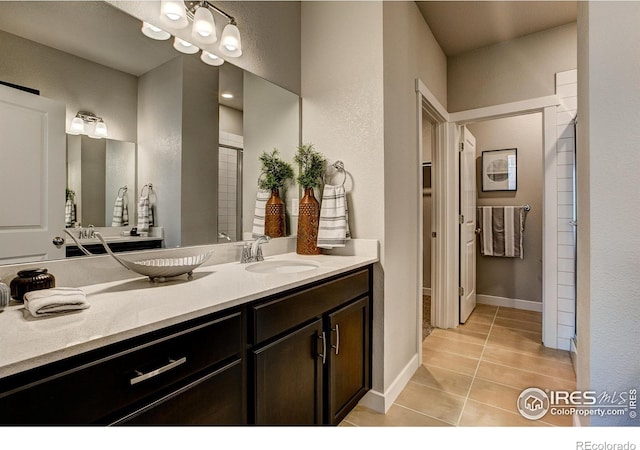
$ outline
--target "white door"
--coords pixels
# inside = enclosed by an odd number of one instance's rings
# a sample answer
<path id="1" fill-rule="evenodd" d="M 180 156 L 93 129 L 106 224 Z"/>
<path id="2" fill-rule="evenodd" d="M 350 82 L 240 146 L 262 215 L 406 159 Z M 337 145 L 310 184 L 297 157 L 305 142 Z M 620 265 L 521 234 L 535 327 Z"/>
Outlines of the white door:
<path id="1" fill-rule="evenodd" d="M 53 242 L 54 238 L 64 236 L 64 215 L 66 176 L 65 105 L 43 97 L 0 85 L 0 264 L 5 264 L 62 258 L 65 254 L 64 246 L 57 247 Z"/>
<path id="2" fill-rule="evenodd" d="M 477 196 L 476 179 L 476 139 L 465 126 L 461 127 L 460 168 L 460 285 L 460 323 L 465 323 L 476 305 L 476 200 Z"/>

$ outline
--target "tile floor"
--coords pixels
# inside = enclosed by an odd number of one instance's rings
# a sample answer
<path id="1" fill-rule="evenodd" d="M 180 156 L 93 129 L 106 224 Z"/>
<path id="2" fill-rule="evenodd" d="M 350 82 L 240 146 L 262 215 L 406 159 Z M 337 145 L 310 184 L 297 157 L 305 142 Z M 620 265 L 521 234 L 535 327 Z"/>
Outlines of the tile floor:
<path id="1" fill-rule="evenodd" d="M 478 305 L 467 322 L 456 329 L 434 329 L 424 341 L 422 364 L 386 414 L 380 414 L 359 405 L 346 417 L 340 426 L 572 426 L 572 418 L 548 415 L 537 421 L 531 421 L 522 417 L 516 409 L 516 400 L 522 390 L 529 387 L 575 390 L 575 376 L 568 352 L 547 348 L 541 345 L 541 313 L 487 305 Z"/>

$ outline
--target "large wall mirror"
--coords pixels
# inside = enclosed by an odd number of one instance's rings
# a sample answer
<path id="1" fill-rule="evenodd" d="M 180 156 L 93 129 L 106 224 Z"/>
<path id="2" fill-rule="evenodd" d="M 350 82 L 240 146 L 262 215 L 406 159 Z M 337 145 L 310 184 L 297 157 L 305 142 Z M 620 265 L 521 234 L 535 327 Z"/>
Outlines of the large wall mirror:
<path id="1" fill-rule="evenodd" d="M 128 187 L 130 223 L 136 225 L 136 206 L 143 186 L 153 184 L 155 224 L 164 229 L 164 248 L 241 240 L 250 235 L 259 173 L 258 155 L 278 147 L 283 158 L 291 161 L 299 141 L 300 99 L 297 95 L 227 62 L 218 67 L 206 65 L 195 55 L 185 55 L 172 48 L 172 41 L 154 41 L 142 35 L 140 20 L 105 2 L 31 1 L 0 2 L 0 80 L 40 90 L 40 95 L 66 104 L 66 130 L 78 111 L 90 111 L 103 118 L 108 128 L 108 139 L 95 139 L 82 135 L 67 135 L 67 189 L 74 192 L 78 218 L 84 226 L 111 227 L 115 200 L 123 187 Z M 290 199 L 298 193 L 291 189 Z"/>

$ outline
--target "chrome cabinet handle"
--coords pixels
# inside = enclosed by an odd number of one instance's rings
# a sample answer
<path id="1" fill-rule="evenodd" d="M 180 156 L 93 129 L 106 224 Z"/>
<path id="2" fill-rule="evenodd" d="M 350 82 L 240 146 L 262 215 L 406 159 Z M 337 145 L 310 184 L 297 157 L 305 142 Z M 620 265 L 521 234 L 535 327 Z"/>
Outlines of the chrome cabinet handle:
<path id="1" fill-rule="evenodd" d="M 322 360 L 323 366 L 326 362 L 326 336 L 324 330 L 321 335 L 318 335 L 318 338 L 322 340 L 322 344 L 323 349 L 322 353 L 318 354 L 319 357 L 322 357 Z"/>
<path id="2" fill-rule="evenodd" d="M 186 363 L 186 357 L 183 357 L 177 360 L 169 359 L 169 364 L 166 365 L 152 371 L 145 373 L 140 372 L 135 370 L 137 376 L 131 379 L 130 380 L 130 384 L 133 385 L 149 379 L 168 371 Z"/>
<path id="3" fill-rule="evenodd" d="M 62 237 L 58 236 L 57 236 L 53 238 L 52 242 L 57 248 L 61 248 L 63 244 L 64 246 L 65 241 Z"/>
<path id="4" fill-rule="evenodd" d="M 335 349 L 335 354 L 337 355 L 339 354 L 340 338 L 339 326 L 337 323 L 334 329 L 331 330 L 336 332 L 336 344 L 331 346 L 331 347 Z"/>

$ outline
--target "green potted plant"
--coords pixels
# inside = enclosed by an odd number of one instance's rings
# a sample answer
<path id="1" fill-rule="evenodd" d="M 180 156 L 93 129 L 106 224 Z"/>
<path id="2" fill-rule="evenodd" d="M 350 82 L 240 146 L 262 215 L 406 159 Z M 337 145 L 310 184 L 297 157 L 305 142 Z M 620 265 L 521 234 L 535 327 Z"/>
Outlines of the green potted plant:
<path id="1" fill-rule="evenodd" d="M 294 175 L 291 165 L 278 157 L 279 152 L 275 147 L 271 153 L 264 152 L 260 155 L 259 160 L 262 165 L 262 173 L 258 180 L 258 187 L 262 190 L 271 192 L 270 196 L 265 205 L 264 226 L 264 234 L 270 237 L 282 237 L 286 235 L 285 211 L 285 206 L 283 201 L 280 197 L 279 189 L 285 186 L 288 180 L 292 179 Z"/>
<path id="2" fill-rule="evenodd" d="M 297 240 L 296 252 L 299 254 L 311 255 L 320 254 L 320 250 L 317 246 L 317 240 L 320 211 L 320 205 L 314 195 L 314 188 L 321 186 L 322 176 L 325 168 L 326 160 L 323 155 L 315 150 L 312 143 L 311 144 L 300 145 L 294 158 L 294 163 L 298 164 L 299 172 L 297 180 L 300 187 L 304 190 L 304 194 L 299 203 L 299 210 Z"/>

